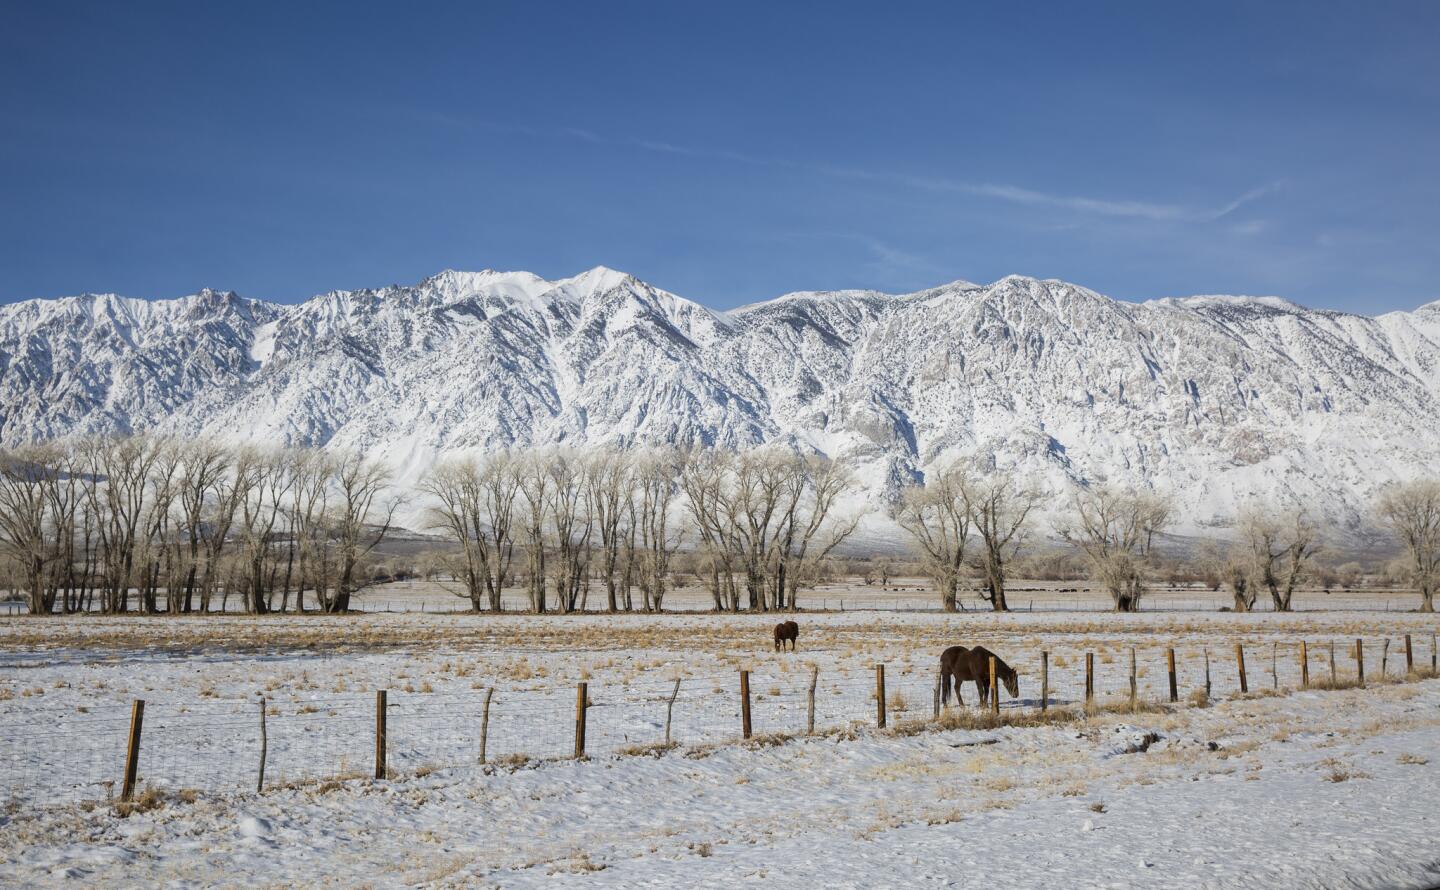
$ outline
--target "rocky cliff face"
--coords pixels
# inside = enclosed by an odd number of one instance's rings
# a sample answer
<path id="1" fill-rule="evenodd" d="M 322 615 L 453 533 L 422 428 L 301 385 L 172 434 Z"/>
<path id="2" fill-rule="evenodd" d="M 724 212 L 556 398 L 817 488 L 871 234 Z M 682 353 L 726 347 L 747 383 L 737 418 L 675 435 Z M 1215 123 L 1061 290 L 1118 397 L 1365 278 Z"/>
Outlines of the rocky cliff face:
<path id="1" fill-rule="evenodd" d="M 1062 282 L 1009 277 L 985 286 L 959 282 L 905 296 L 853 291 L 797 293 L 722 314 L 617 272 L 599 267 L 569 280 L 546 281 L 526 272 L 446 272 L 413 286 L 323 294 L 299 305 L 276 305 L 209 290 L 177 300 L 148 301 L 93 295 L 0 306 L 0 440 L 7 444 L 68 434 L 149 430 L 362 449 L 391 459 L 402 479 L 413 481 L 444 451 L 560 443 L 699 443 L 741 448 L 778 439 L 852 464 L 876 502 L 947 454 L 981 454 L 1060 491 L 1068 482 L 1108 480 L 1174 490 L 1188 528 L 1223 520 L 1237 502 L 1258 494 L 1304 504 L 1335 522 L 1359 524 L 1373 489 L 1389 479 L 1440 469 L 1440 303 L 1377 317 L 1311 310 L 1274 298 L 1196 297 L 1129 304 Z"/>

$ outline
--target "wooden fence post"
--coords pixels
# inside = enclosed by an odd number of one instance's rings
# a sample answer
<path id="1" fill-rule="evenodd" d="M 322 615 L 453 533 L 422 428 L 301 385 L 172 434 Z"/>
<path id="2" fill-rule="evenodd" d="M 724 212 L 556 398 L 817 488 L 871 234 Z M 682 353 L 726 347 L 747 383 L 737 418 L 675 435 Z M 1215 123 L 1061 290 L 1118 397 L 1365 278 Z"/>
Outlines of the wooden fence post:
<path id="1" fill-rule="evenodd" d="M 1364 674 L 1363 639 L 1357 638 L 1355 642 L 1354 653 L 1356 664 L 1358 682 L 1359 686 L 1363 688 L 1365 683 Z"/>
<path id="2" fill-rule="evenodd" d="M 1309 684 L 1308 651 L 1308 646 L 1306 641 L 1302 640 L 1299 645 L 1301 681 L 1302 688 L 1308 688 Z"/>
<path id="3" fill-rule="evenodd" d="M 1382 653 L 1381 676 L 1382 680 L 1388 676 L 1388 652 L 1390 641 L 1387 635 L 1383 642 Z"/>
<path id="4" fill-rule="evenodd" d="M 664 741 L 667 746 L 671 743 L 671 728 L 674 703 L 677 699 L 681 684 L 681 678 L 677 677 L 674 683 L 671 695 L 667 703 L 667 711 L 666 716 Z"/>
<path id="5" fill-rule="evenodd" d="M 387 690 L 377 690 L 376 695 L 375 751 L 374 779 L 386 779 L 387 709 Z"/>
<path id="6" fill-rule="evenodd" d="M 1208 647 L 1203 648 L 1205 671 L 1205 690 L 1207 702 L 1212 696 L 1212 688 L 1210 662 L 1208 654 Z"/>
<path id="7" fill-rule="evenodd" d="M 132 799 L 138 773 L 138 766 L 145 704 L 144 700 L 136 699 L 133 703 L 121 796 L 121 801 L 128 802 Z"/>
<path id="8" fill-rule="evenodd" d="M 588 685 L 585 681 L 577 684 L 577 694 L 575 718 L 575 734 L 574 757 L 579 760 L 585 756 L 586 728 L 586 723 L 588 707 Z"/>
<path id="9" fill-rule="evenodd" d="M 1085 659 L 1085 703 L 1087 706 L 1092 702 L 1094 695 L 1094 683 L 1093 679 L 1094 669 L 1094 659 L 1093 652 L 1087 652 Z"/>
<path id="10" fill-rule="evenodd" d="M 1138 709 L 1138 677 L 1135 648 L 1131 646 L 1130 653 L 1130 676 L 1129 680 L 1130 692 L 1130 704 L 1132 713 Z"/>
<path id="11" fill-rule="evenodd" d="M 740 677 L 742 737 L 746 739 L 750 739 L 752 732 L 749 680 L 749 670 L 740 670 Z"/>
<path id="12" fill-rule="evenodd" d="M 263 697 L 259 701 L 260 707 L 260 752 L 258 773 L 256 789 L 257 793 L 263 792 L 264 780 L 268 746 L 266 720 L 267 700 Z"/>
<path id="13" fill-rule="evenodd" d="M 488 727 L 491 702 L 495 687 L 489 687 L 486 691 L 482 708 L 479 747 L 479 764 L 484 765 L 487 759 Z"/>
<path id="14" fill-rule="evenodd" d="M 877 727 L 882 729 L 886 727 L 887 721 L 885 694 L 885 673 L 883 664 L 875 664 L 876 677 Z"/>
<path id="15" fill-rule="evenodd" d="M 1243 644 L 1238 642 L 1235 645 L 1235 651 L 1237 666 L 1241 694 L 1248 693 L 1248 684 L 1245 666 Z"/>
<path id="16" fill-rule="evenodd" d="M 1407 633 L 1404 637 L 1405 654 L 1406 662 L 1406 671 L 1407 675 L 1414 673 L 1413 652 L 1411 635 Z"/>
<path id="17" fill-rule="evenodd" d="M 999 687 L 997 679 L 997 671 L 996 656 L 990 655 L 988 661 L 989 685 L 991 700 L 991 713 L 998 716 L 999 712 Z"/>
<path id="18" fill-rule="evenodd" d="M 1178 702 L 1178 689 L 1175 653 L 1173 648 L 1167 648 L 1167 666 L 1169 689 L 1169 699 L 1172 704 Z"/>
<path id="19" fill-rule="evenodd" d="M 1272 689 L 1278 689 L 1278 642 L 1272 642 Z"/>
<path id="20" fill-rule="evenodd" d="M 1042 712 L 1048 710 L 1048 651 L 1042 651 L 1041 666 L 1041 702 L 1040 707 Z"/>
<path id="21" fill-rule="evenodd" d="M 1329 644 L 1329 659 L 1332 687 L 1333 689 L 1338 683 L 1338 678 L 1335 654 L 1335 641 L 1332 639 Z"/>
<path id="22" fill-rule="evenodd" d="M 815 723 L 815 694 L 818 681 L 818 664 L 812 667 L 812 674 L 807 694 L 807 734 L 813 734 Z"/>

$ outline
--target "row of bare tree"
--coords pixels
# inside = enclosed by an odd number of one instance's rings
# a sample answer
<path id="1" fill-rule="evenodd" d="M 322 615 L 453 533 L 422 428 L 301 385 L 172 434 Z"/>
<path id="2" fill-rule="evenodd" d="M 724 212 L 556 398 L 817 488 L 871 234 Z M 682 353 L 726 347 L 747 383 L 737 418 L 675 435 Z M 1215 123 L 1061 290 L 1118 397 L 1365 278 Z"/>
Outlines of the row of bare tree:
<path id="1" fill-rule="evenodd" d="M 387 533 L 397 502 L 387 496 L 388 474 L 382 465 L 354 455 L 331 454 L 311 449 L 261 449 L 142 436 L 32 445 L 0 452 L 0 551 L 15 568 L 31 614 L 96 610 L 112 614 L 224 610 L 233 594 L 251 614 L 278 608 L 305 608 L 305 592 L 312 591 L 319 610 L 345 612 L 358 585 L 361 560 Z"/>
<path id="2" fill-rule="evenodd" d="M 266 449 L 136 436 L 43 444 L 0 451 L 0 555 L 33 614 L 84 611 L 157 613 L 225 610 L 232 595 L 250 613 L 306 608 L 307 592 L 321 611 L 344 612 L 367 580 L 363 563 L 391 529 L 399 501 L 383 464 L 356 455 L 308 449 Z M 533 612 L 585 610 L 592 590 L 603 590 L 605 608 L 649 611 L 661 611 L 680 548 L 720 611 L 794 609 L 799 588 L 813 583 L 826 559 L 856 530 L 861 515 L 840 509 L 855 484 L 846 470 L 827 459 L 770 447 L 741 452 L 716 449 L 546 449 L 449 458 L 421 482 L 431 526 L 453 544 L 438 558 L 474 611 L 501 611 L 503 588 L 520 585 Z M 913 539 L 918 557 L 948 611 L 957 609 L 962 587 L 973 587 L 994 610 L 1007 611 L 1006 582 L 1016 559 L 1037 531 L 1032 517 L 1046 496 L 1012 474 L 968 460 L 943 466 L 901 493 L 892 515 Z M 1153 565 L 1153 543 L 1171 522 L 1172 502 L 1156 493 L 1099 486 L 1079 489 L 1054 532 L 1081 554 L 1120 612 L 1137 610 Z M 1206 554 L 1208 569 L 1229 587 L 1236 611 L 1251 611 L 1264 593 L 1276 611 L 1287 611 L 1319 548 L 1318 528 L 1303 512 L 1254 503 L 1240 511 L 1232 544 Z M 1429 612 L 1440 577 L 1440 480 L 1423 480 L 1386 487 L 1375 510 L 1405 547 L 1409 572 Z"/>
<path id="3" fill-rule="evenodd" d="M 1012 474 L 995 470 L 965 460 L 932 471 L 924 483 L 905 490 L 893 516 L 911 536 L 921 563 L 948 611 L 956 610 L 962 584 L 973 580 L 980 596 L 996 611 L 1008 611 L 1005 590 L 1008 566 L 1016 559 L 1032 533 L 1031 515 L 1045 494 L 1026 486 Z M 1077 489 L 1067 515 L 1053 531 L 1083 554 L 1095 579 L 1106 587 L 1117 611 L 1138 611 L 1151 561 L 1155 537 L 1171 524 L 1173 503 L 1163 494 L 1104 486 Z M 1302 511 L 1256 502 L 1243 507 L 1235 523 L 1236 537 L 1227 547 L 1212 547 L 1206 558 L 1207 568 L 1224 582 L 1233 595 L 1234 611 L 1252 611 L 1261 593 L 1268 593 L 1274 611 L 1292 611 L 1294 595 L 1319 551 L 1319 527 Z M 1423 479 L 1385 487 L 1375 504 L 1375 516 L 1390 529 L 1404 548 L 1408 573 L 1421 598 L 1421 611 L 1431 612 L 1440 576 L 1440 480 Z"/>
<path id="4" fill-rule="evenodd" d="M 502 589 L 518 574 L 533 612 L 585 610 L 591 585 L 602 585 L 608 610 L 633 610 L 638 589 L 640 609 L 662 610 L 673 556 L 683 544 L 695 552 L 717 610 L 778 610 L 795 607 L 797 589 L 856 527 L 859 516 L 838 517 L 836 503 L 851 486 L 849 475 L 832 461 L 775 448 L 744 451 L 657 449 L 544 449 L 522 453 L 500 452 L 445 460 L 421 483 L 431 502 L 431 526 L 458 545 L 448 567 L 475 610 L 500 610 Z"/>
<path id="5" fill-rule="evenodd" d="M 1012 473 L 996 470 L 976 462 L 960 461 L 931 471 L 924 483 L 904 490 L 894 518 L 912 537 L 924 568 L 939 592 L 944 610 L 956 611 L 962 582 L 971 576 L 979 580 L 978 594 L 996 611 L 1007 611 L 1006 587 L 1008 568 L 1028 541 L 1034 529 L 1029 519 L 1045 494 L 1024 484 Z M 1069 521 L 1056 529 L 1061 538 L 1081 550 L 1120 611 L 1137 611 L 1143 588 L 1144 566 L 1155 536 L 1169 523 L 1171 508 L 1168 499 L 1151 493 L 1097 487 L 1076 492 Z"/>

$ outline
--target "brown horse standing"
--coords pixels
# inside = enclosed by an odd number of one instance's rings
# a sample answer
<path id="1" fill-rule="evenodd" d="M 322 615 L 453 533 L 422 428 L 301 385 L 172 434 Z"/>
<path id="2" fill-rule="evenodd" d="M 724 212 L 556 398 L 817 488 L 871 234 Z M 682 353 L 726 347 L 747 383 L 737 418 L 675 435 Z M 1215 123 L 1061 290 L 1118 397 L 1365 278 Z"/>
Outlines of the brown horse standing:
<path id="1" fill-rule="evenodd" d="M 789 640 L 791 651 L 794 651 L 798 638 L 799 628 L 797 623 L 791 619 L 776 625 L 774 629 L 775 651 L 782 651 L 785 642 Z"/>
<path id="2" fill-rule="evenodd" d="M 1019 697 L 1018 674 L 1001 659 L 984 647 L 953 646 L 943 651 L 940 662 L 941 698 L 942 704 L 948 705 L 951 686 L 953 680 L 957 704 L 963 705 L 961 694 L 961 683 L 969 681 L 976 684 L 981 706 L 989 702 L 989 658 L 995 656 L 997 680 L 1003 683 L 1011 697 Z"/>

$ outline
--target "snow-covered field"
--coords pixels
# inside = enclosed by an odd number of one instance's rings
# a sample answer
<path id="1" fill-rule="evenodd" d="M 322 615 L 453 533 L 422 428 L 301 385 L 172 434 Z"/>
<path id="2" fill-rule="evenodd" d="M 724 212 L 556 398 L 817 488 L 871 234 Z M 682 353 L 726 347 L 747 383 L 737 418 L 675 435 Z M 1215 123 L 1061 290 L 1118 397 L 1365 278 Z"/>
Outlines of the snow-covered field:
<path id="1" fill-rule="evenodd" d="M 798 654 L 773 652 L 769 616 L 500 616 L 389 614 L 332 617 L 0 619 L 0 884 L 188 885 L 231 884 L 516 885 L 562 880 L 630 886 L 711 885 L 759 877 L 838 886 L 964 884 L 980 876 L 999 885 L 1117 885 L 1426 886 L 1440 880 L 1440 849 L 1429 805 L 1440 782 L 1431 758 L 1440 714 L 1440 680 L 1387 684 L 1405 671 L 1404 635 L 1410 634 L 1417 669 L 1432 665 L 1434 616 L 1374 610 L 1286 615 L 1159 612 L 1131 615 L 1042 612 L 1011 614 L 856 613 L 804 615 Z M 1100 704 L 1128 702 L 1130 649 L 1135 649 L 1142 700 L 1167 698 L 1166 648 L 1176 649 L 1182 705 L 1045 725 L 896 733 L 875 730 L 874 665 L 884 663 L 890 728 L 930 716 L 937 652 L 955 642 L 985 643 L 1021 671 L 1021 697 L 1003 703 L 1007 718 L 1025 724 L 1039 701 L 1040 652 L 1049 652 L 1050 706 L 1062 711 L 1082 699 L 1084 653 L 1094 652 Z M 104 800 L 119 787 L 131 700 L 147 701 L 139 784 L 161 806 L 121 818 Z M 1341 683 L 1355 677 L 1354 639 L 1363 638 L 1367 690 L 1299 691 L 1299 641 L 1307 640 L 1312 681 L 1329 679 L 1331 642 Z M 372 781 L 376 689 L 388 689 L 388 781 Z M 764 743 L 740 746 L 738 670 L 749 669 L 755 730 Z M 577 682 L 590 688 L 585 762 L 572 762 Z M 261 697 L 266 700 L 266 793 L 256 795 Z M 674 680 L 682 680 L 672 715 L 673 750 L 636 754 L 661 741 Z M 780 738 L 804 733 L 811 671 L 817 669 L 816 738 Z M 1244 644 L 1251 698 L 1239 699 L 1234 644 Z M 1214 705 L 1195 708 L 1188 699 L 1204 685 L 1207 653 Z M 478 742 L 486 690 L 493 690 L 483 767 Z M 1120 753 L 1150 732 L 1161 736 L 1146 752 Z"/>

